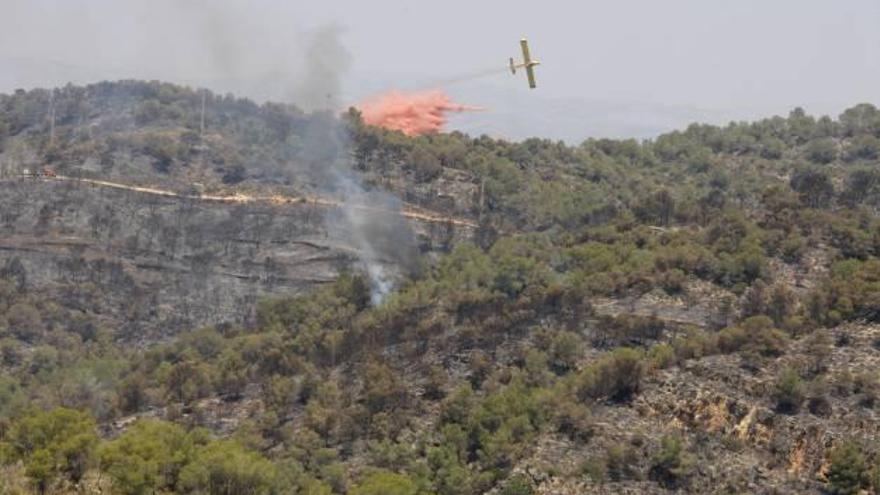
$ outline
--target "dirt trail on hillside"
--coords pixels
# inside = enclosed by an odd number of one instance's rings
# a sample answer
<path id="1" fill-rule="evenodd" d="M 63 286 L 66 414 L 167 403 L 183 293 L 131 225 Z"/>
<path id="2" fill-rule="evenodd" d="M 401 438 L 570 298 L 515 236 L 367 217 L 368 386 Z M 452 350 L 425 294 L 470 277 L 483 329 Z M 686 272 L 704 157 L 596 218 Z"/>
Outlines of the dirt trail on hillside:
<path id="1" fill-rule="evenodd" d="M 318 197 L 301 196 L 297 197 L 279 195 L 265 196 L 258 196 L 236 193 L 231 195 L 185 194 L 169 190 L 142 186 L 137 186 L 102 180 L 70 177 L 64 176 L 43 177 L 41 180 L 76 182 L 102 187 L 126 190 L 147 194 L 195 200 L 228 203 L 250 203 L 297 204 L 312 205 L 330 208 L 336 208 L 347 207 L 365 211 L 374 211 L 378 213 L 388 213 L 399 214 L 404 217 L 424 222 L 449 224 L 473 229 L 479 227 L 476 223 L 469 220 L 446 216 L 432 212 L 418 209 L 410 205 L 406 205 L 399 211 L 390 210 L 366 205 L 351 204 L 342 201 Z"/>

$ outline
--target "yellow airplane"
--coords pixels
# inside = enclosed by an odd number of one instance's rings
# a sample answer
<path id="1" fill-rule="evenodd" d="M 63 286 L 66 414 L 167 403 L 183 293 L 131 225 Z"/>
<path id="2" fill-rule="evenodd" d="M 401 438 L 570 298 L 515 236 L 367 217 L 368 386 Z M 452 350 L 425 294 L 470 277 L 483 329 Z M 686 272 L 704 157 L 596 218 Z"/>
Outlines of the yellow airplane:
<path id="1" fill-rule="evenodd" d="M 536 82 L 533 67 L 539 65 L 539 61 L 531 59 L 529 51 L 528 42 L 526 38 L 522 38 L 520 41 L 523 57 L 523 63 L 515 63 L 514 58 L 510 57 L 510 70 L 515 76 L 517 68 L 525 68 L 527 75 L 529 85 L 532 89 L 536 88 Z"/>

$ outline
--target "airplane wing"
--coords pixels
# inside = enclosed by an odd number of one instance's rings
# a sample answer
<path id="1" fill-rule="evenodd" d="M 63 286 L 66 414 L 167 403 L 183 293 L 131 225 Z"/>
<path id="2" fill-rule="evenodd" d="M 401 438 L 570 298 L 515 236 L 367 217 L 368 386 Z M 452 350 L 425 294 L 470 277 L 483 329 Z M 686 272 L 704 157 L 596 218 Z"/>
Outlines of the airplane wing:
<path id="1" fill-rule="evenodd" d="M 530 88 L 536 88 L 536 82 L 533 67 L 534 65 L 531 59 L 528 44 L 527 38 L 522 38 L 520 41 L 523 57 L 523 66 L 525 67 Z"/>
<path id="2" fill-rule="evenodd" d="M 531 61 L 527 39 L 523 38 L 520 41 L 523 57 L 523 64 L 527 66 Z"/>
<path id="3" fill-rule="evenodd" d="M 526 71 L 529 85 L 532 89 L 536 88 L 536 82 L 533 67 L 532 65 L 528 65 L 527 67 L 526 65 Z"/>

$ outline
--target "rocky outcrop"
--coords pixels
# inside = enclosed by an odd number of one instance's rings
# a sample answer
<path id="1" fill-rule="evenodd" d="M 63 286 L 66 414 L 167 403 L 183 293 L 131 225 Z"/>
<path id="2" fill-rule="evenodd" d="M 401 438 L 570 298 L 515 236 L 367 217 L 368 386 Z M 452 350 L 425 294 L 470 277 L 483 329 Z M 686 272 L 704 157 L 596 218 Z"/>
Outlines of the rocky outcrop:
<path id="1" fill-rule="evenodd" d="M 178 197 L 77 182 L 18 179 L 0 183 L 0 266 L 15 266 L 27 288 L 47 290 L 63 304 L 79 304 L 85 308 L 95 308 L 105 324 L 118 328 L 117 335 L 134 340 L 148 341 L 194 326 L 247 321 L 253 314 L 256 300 L 266 296 L 294 294 L 334 279 L 341 269 L 357 269 L 359 254 L 354 247 L 329 237 L 324 219 L 331 206 L 299 201 L 283 203 L 263 202 L 240 203 L 201 200 L 195 197 Z M 409 219 L 425 254 L 444 249 L 468 234 L 470 229 L 437 221 Z M 379 260 L 390 273 L 400 272 L 396 259 Z"/>

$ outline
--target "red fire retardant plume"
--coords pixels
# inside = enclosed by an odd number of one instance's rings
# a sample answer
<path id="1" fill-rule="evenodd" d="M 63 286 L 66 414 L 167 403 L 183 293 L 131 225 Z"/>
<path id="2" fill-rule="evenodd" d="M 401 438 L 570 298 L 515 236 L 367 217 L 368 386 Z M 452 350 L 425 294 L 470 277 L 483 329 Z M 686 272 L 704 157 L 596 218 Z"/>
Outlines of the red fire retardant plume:
<path id="1" fill-rule="evenodd" d="M 393 130 L 398 130 L 410 136 L 441 131 L 447 120 L 447 113 L 452 112 L 477 111 L 483 108 L 454 103 L 449 96 L 439 90 L 406 93 L 405 92 L 393 91 L 376 96 L 358 105 L 365 123 L 382 127 Z"/>

